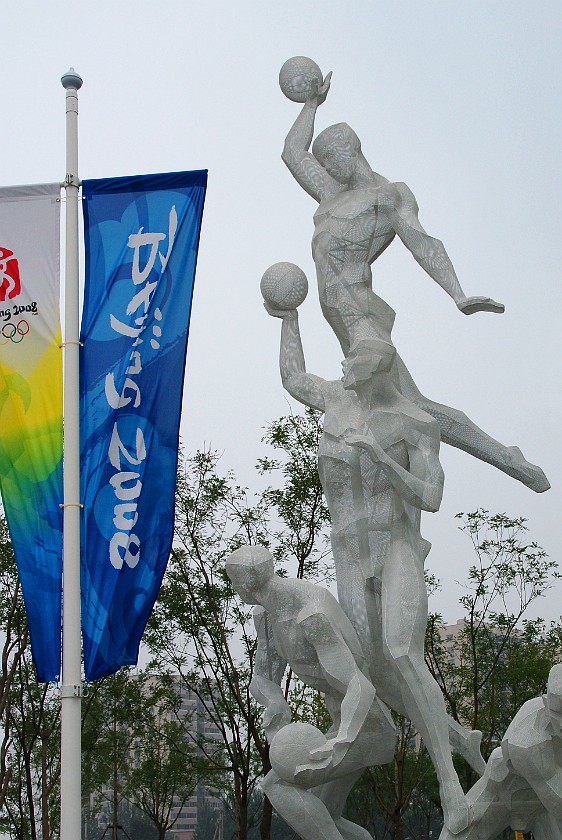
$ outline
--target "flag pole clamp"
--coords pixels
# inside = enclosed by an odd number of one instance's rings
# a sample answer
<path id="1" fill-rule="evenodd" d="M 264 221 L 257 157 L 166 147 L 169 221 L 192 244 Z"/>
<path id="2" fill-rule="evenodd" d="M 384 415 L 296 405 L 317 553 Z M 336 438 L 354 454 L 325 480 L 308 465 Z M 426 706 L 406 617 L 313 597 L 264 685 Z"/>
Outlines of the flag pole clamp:
<path id="1" fill-rule="evenodd" d="M 81 697 L 82 694 L 81 685 L 77 684 L 70 684 L 66 685 L 61 685 L 59 689 L 61 699 L 66 698 L 72 698 Z"/>

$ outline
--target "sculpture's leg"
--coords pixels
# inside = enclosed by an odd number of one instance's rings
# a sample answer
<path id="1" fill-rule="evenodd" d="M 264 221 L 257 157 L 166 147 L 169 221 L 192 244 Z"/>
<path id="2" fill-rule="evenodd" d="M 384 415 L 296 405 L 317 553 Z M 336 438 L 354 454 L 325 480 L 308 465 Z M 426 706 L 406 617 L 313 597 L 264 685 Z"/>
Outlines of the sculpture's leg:
<path id="1" fill-rule="evenodd" d="M 481 819 L 473 820 L 470 824 L 468 828 L 456 834 L 452 833 L 449 828 L 445 825 L 439 837 L 439 840 L 496 840 L 496 838 L 505 836 L 501 833 L 509 827 L 509 813 L 503 804 L 495 802 L 490 802 L 486 815 Z"/>
<path id="2" fill-rule="evenodd" d="M 360 552 L 362 535 L 358 525 L 353 533 L 347 532 L 332 533 L 331 540 L 337 577 L 339 601 L 359 636 L 365 655 L 369 662 L 369 674 L 380 698 L 391 708 L 400 714 L 407 715 L 402 698 L 398 676 L 390 666 L 383 649 L 382 632 L 381 577 L 364 577 L 364 565 L 359 558 L 367 552 Z M 465 729 L 452 718 L 448 716 L 449 738 L 452 749 L 460 753 L 478 774 L 482 775 L 486 765 L 480 753 L 481 732 Z M 382 552 L 366 542 L 367 550 L 372 555 L 382 555 L 374 562 L 382 568 L 387 547 Z M 375 532 L 371 532 L 371 540 L 376 539 Z M 384 532 L 380 538 L 388 536 L 388 532 Z"/>
<path id="3" fill-rule="evenodd" d="M 315 793 L 284 781 L 272 770 L 267 775 L 262 784 L 262 789 L 277 812 L 302 840 L 345 840 L 336 825 L 326 806 Z"/>
<path id="4" fill-rule="evenodd" d="M 337 828 L 345 840 L 372 840 L 370 833 L 358 825 L 341 817 L 343 812 L 348 796 L 363 771 L 359 770 L 338 779 L 334 780 L 314 789 L 314 791 L 326 806 Z"/>
<path id="5" fill-rule="evenodd" d="M 331 782 L 327 782 L 319 787 L 314 788 L 314 792 L 325 805 L 334 821 L 338 826 L 341 820 L 348 822 L 342 816 L 347 798 L 351 792 L 355 783 L 365 768 L 361 768 L 338 778 L 333 779 Z M 338 773 L 338 767 L 334 772 Z"/>
<path id="6" fill-rule="evenodd" d="M 408 716 L 419 732 L 430 754 L 437 773 L 446 825 L 455 834 L 468 827 L 468 806 L 453 765 L 449 744 L 447 715 L 442 694 L 424 662 L 424 638 L 427 619 L 427 593 L 417 545 L 419 538 L 411 532 L 405 518 L 394 525 L 392 541 L 385 564 L 382 583 L 383 638 L 386 655 L 399 676 L 403 700 Z"/>
<path id="7" fill-rule="evenodd" d="M 400 689 L 400 682 L 395 672 L 389 666 L 388 660 L 383 651 L 382 634 L 382 622 L 380 588 L 380 581 L 367 580 L 365 593 L 371 636 L 371 649 L 372 653 L 370 675 L 379 696 L 386 704 L 400 714 L 407 715 Z M 465 728 L 451 717 L 447 716 L 449 743 L 452 750 L 460 754 L 480 777 L 487 767 L 480 750 L 482 735 L 481 731 Z"/>
<path id="8" fill-rule="evenodd" d="M 446 443 L 460 449 L 477 458 L 492 465 L 503 472 L 521 482 L 536 492 L 543 492 L 549 489 L 550 485 L 542 469 L 527 461 L 518 447 L 508 447 L 495 440 L 481 429 L 464 413 L 456 409 L 430 400 L 419 391 L 402 360 L 397 355 L 396 368 L 401 392 L 438 421 L 441 432 L 441 439 Z"/>
<path id="9" fill-rule="evenodd" d="M 392 667 L 383 652 L 382 639 L 382 618 L 380 606 L 381 576 L 385 551 L 379 550 L 380 559 L 376 557 L 377 551 L 369 542 L 374 540 L 374 531 L 370 535 L 366 520 L 362 520 L 341 531 L 332 530 L 331 539 L 338 590 L 338 599 L 343 610 L 353 625 L 368 663 L 369 674 L 380 698 L 389 706 L 400 714 L 405 714 L 402 704 L 402 697 L 399 683 Z M 379 577 L 373 577 L 372 574 L 379 565 Z"/>
<path id="10" fill-rule="evenodd" d="M 344 839 L 345 840 L 372 840 L 372 836 L 370 832 L 358 825 L 343 818 L 336 820 L 336 825 Z"/>
<path id="11" fill-rule="evenodd" d="M 506 766 L 502 755 L 501 748 L 496 748 L 491 755 L 482 778 L 478 780 L 468 793 L 466 797 L 470 807 L 470 824 L 468 828 L 455 836 L 446 826 L 440 835 L 439 840 L 494 840 L 510 825 L 511 811 L 508 805 L 511 799 L 511 794 L 509 772 Z"/>

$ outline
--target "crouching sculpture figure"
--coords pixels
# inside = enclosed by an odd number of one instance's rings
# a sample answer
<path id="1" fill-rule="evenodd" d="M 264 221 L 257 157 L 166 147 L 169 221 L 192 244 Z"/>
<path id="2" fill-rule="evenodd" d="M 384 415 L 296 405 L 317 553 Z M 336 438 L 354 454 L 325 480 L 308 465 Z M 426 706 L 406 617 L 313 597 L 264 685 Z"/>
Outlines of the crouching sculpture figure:
<path id="1" fill-rule="evenodd" d="M 282 578 L 275 574 L 271 555 L 263 547 L 245 546 L 231 554 L 226 563 L 227 573 L 236 591 L 246 603 L 259 605 L 254 612 L 258 641 L 255 672 L 250 688 L 252 694 L 265 708 L 263 722 L 271 743 L 270 756 L 272 767 L 261 786 L 277 811 L 303 840 L 369 840 L 369 832 L 341 817 L 346 799 L 355 782 L 366 767 L 391 762 L 395 747 L 395 729 L 389 711 L 379 699 L 367 675 L 366 661 L 355 630 L 335 598 L 325 588 L 302 580 Z M 306 685 L 322 692 L 333 724 L 326 736 L 310 724 L 290 723 L 291 715 L 280 685 L 287 664 Z"/>
<path id="2" fill-rule="evenodd" d="M 484 776 L 474 785 L 467 795 L 471 813 L 471 824 L 466 830 L 456 836 L 456 840 L 494 840 L 506 828 L 533 833 L 535 840 L 562 840 L 562 663 L 551 668 L 546 695 L 527 701 L 521 708 L 507 729 L 500 746 L 490 756 Z M 452 840 L 452 834 L 445 827 L 439 840 Z"/>

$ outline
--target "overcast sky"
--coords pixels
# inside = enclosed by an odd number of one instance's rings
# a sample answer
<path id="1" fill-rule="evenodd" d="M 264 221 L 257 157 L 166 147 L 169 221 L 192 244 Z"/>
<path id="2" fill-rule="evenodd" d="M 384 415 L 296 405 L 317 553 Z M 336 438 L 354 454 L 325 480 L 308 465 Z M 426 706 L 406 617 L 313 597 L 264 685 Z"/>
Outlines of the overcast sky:
<path id="1" fill-rule="evenodd" d="M 528 518 L 532 536 L 558 559 L 561 552 L 560 267 L 562 263 L 560 227 L 560 71 L 561 7 L 558 0 L 530 3 L 525 0 L 353 0 L 344 7 L 342 0 L 162 2 L 97 0 L 93 3 L 21 0 L 2 6 L 2 119 L 0 185 L 63 180 L 64 176 L 64 92 L 58 79 L 72 64 L 85 80 L 80 95 L 80 177 L 91 178 L 208 167 L 209 181 L 190 334 L 182 433 L 187 451 L 210 444 L 224 453 L 221 463 L 250 485 L 264 427 L 273 418 L 301 407 L 285 398 L 277 370 L 279 322 L 266 316 L 259 291 L 260 276 L 270 264 L 286 259 L 303 267 L 312 287 L 301 309 L 301 328 L 309 370 L 331 380 L 340 376 L 340 346 L 319 311 L 310 248 L 314 202 L 301 190 L 279 159 L 284 138 L 300 107 L 283 97 L 278 85 L 279 66 L 291 55 L 310 55 L 325 72 L 334 70 L 331 91 L 318 116 L 318 129 L 345 120 L 357 131 L 371 166 L 391 180 L 406 181 L 418 199 L 423 226 L 444 242 L 467 295 L 484 294 L 506 303 L 506 314 L 463 316 L 397 240 L 374 267 L 374 289 L 397 310 L 394 341 L 423 393 L 463 410 L 501 442 L 520 445 L 528 459 L 542 465 L 553 484 L 548 494 L 537 495 L 489 466 L 444 445 L 441 454 L 447 480 L 441 512 L 423 517 L 423 534 L 434 543 L 428 562 L 445 587 L 433 604 L 452 622 L 462 615 L 456 601 L 472 556 L 467 539 L 456 531 L 455 513 L 482 507 Z M 555 619 L 562 611 L 562 589 L 559 585 L 534 612 Z"/>

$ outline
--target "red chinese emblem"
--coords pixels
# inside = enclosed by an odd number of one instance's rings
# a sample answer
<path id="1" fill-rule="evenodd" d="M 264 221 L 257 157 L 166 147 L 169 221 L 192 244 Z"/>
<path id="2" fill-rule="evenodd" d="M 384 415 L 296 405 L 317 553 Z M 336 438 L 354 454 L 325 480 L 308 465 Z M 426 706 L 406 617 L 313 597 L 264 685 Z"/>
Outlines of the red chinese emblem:
<path id="1" fill-rule="evenodd" d="M 21 293 L 21 286 L 18 262 L 11 250 L 0 247 L 0 302 L 14 298 Z"/>

